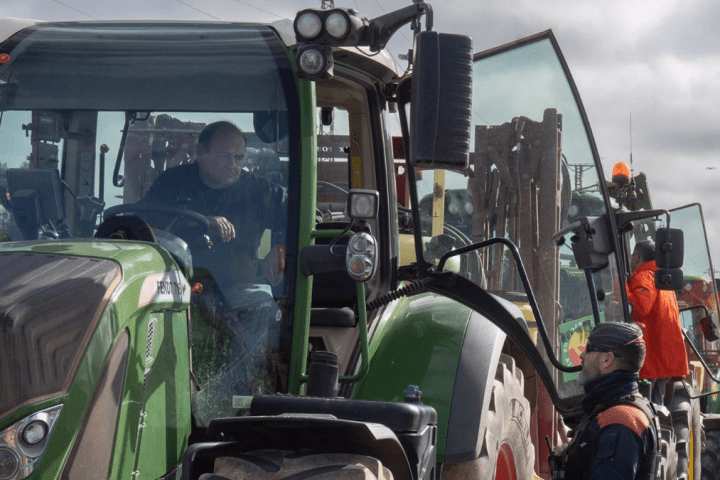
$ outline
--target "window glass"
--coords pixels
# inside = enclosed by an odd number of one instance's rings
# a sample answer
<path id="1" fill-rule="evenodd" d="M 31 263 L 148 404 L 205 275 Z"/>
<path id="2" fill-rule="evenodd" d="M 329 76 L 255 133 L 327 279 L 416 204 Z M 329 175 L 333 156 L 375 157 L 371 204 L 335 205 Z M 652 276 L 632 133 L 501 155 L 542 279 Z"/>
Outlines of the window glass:
<path id="1" fill-rule="evenodd" d="M 298 190 L 299 134 L 297 89 L 285 49 L 269 28 L 237 25 L 186 24 L 182 25 L 96 24 L 44 24 L 21 31 L 1 46 L 12 60 L 0 66 L 0 186 L 3 190 L 0 212 L 0 247 L 8 242 L 87 237 L 155 241 L 172 254 L 187 274 L 189 283 L 203 285 L 202 294 L 193 295 L 193 372 L 201 390 L 194 394 L 193 411 L 198 422 L 233 414 L 232 396 L 275 392 L 282 358 L 280 332 L 290 330 L 293 281 L 283 263 L 297 239 L 288 239 L 288 209 L 299 204 L 288 196 Z M 137 226 L 128 213 L 151 227 Z"/>

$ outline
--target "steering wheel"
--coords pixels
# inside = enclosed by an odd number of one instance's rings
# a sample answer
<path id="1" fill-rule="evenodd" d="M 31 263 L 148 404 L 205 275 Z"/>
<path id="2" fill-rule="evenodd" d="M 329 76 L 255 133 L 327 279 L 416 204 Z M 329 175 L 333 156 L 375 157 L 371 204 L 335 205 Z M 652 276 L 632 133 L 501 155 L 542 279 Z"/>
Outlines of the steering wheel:
<path id="1" fill-rule="evenodd" d="M 162 222 L 162 229 L 181 237 L 186 240 L 190 240 L 199 238 L 205 235 L 209 230 L 209 222 L 206 217 L 194 211 L 176 207 L 170 207 L 161 205 L 149 204 L 123 204 L 111 207 L 105 210 L 104 218 L 107 220 L 111 217 L 122 214 L 129 213 L 133 214 L 140 213 L 152 214 L 153 220 L 158 219 L 168 219 L 168 222 Z M 178 226 L 174 223 L 177 219 L 181 219 L 185 222 Z"/>

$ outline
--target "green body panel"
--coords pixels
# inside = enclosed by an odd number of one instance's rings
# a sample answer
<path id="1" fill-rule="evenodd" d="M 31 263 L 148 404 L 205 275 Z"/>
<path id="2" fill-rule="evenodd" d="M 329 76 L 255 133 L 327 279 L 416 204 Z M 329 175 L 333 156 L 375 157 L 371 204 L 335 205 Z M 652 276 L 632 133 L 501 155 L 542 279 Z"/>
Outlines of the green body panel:
<path id="1" fill-rule="evenodd" d="M 59 478 L 79 432 L 94 391 L 103 369 L 105 358 L 113 342 L 112 333 L 117 324 L 112 321 L 106 311 L 101 319 L 90 341 L 67 394 L 56 398 L 34 404 L 19 410 L 9 417 L 0 426 L 1 430 L 30 414 L 54 405 L 63 404 L 63 409 L 38 467 L 33 474 L 33 478 L 44 479 L 52 479 Z"/>
<path id="2" fill-rule="evenodd" d="M 32 478 L 59 478 L 78 437 L 111 348 L 122 332 L 127 331 L 129 342 L 117 429 L 113 439 L 109 437 L 107 447 L 112 448 L 109 478 L 132 478 L 132 471 L 140 471 L 140 478 L 155 478 L 166 473 L 179 463 L 187 446 L 191 425 L 187 302 L 151 302 L 143 307 L 139 305 L 141 288 L 148 275 L 179 271 L 176 264 L 167 252 L 155 244 L 146 243 L 79 240 L 63 241 L 4 244 L 2 251 L 19 251 L 110 259 L 120 265 L 122 278 L 113 291 L 85 351 L 66 395 L 20 409 L 0 424 L 0 430 L 39 409 L 59 404 L 64 405 L 40 464 Z M 153 321 L 153 341 L 148 349 L 149 324 Z"/>
<path id="3" fill-rule="evenodd" d="M 356 384 L 353 390 L 353 398 L 370 400 L 403 402 L 404 391 L 408 385 L 418 385 L 422 393 L 422 402 L 435 408 L 438 416 L 438 460 L 443 458 L 456 372 L 471 310 L 455 301 L 433 294 L 426 294 L 400 300 L 390 306 L 391 310 L 384 313 L 370 341 L 370 364 L 367 376 Z"/>
<path id="4" fill-rule="evenodd" d="M 317 176 L 317 138 L 315 134 L 317 128 L 315 111 L 316 107 L 315 83 L 307 81 L 297 81 L 301 113 L 301 143 L 302 147 L 301 164 L 301 196 L 305 201 L 299 206 L 298 229 L 298 253 L 304 247 L 313 243 L 311 234 L 315 224 L 316 186 Z M 288 389 L 289 393 L 299 394 L 305 369 L 309 335 L 312 283 L 312 278 L 305 277 L 298 268 L 296 274 L 296 284 L 291 358 Z"/>
<path id="5" fill-rule="evenodd" d="M 112 478 L 118 478 L 136 470 L 140 472 L 140 478 L 155 478 L 168 472 L 180 461 L 186 448 L 191 425 L 190 404 L 190 395 L 187 322 L 185 312 L 159 311 L 146 316 L 137 322 L 137 342 L 132 343 L 137 347 L 132 350 L 134 358 L 126 380 L 128 387 L 122 404 L 128 415 L 121 414 L 121 418 L 133 419 L 125 426 L 124 435 L 116 437 L 124 443 L 116 446 L 115 452 Z M 153 340 L 149 358 L 146 354 L 149 321 L 154 321 Z M 138 429 L 137 424 L 146 424 Z M 140 410 L 141 404 L 143 413 L 142 418 Z"/>

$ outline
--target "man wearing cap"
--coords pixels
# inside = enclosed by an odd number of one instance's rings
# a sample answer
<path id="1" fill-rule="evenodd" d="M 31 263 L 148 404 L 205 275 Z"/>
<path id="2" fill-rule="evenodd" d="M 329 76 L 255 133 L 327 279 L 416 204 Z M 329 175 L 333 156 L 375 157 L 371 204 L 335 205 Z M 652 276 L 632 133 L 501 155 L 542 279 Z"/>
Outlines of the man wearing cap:
<path id="1" fill-rule="evenodd" d="M 586 415 L 574 431 L 574 435 L 563 456 L 565 475 L 566 480 L 581 479 L 594 480 L 601 479 L 653 479 L 657 466 L 657 442 L 659 426 L 655 412 L 650 402 L 638 393 L 638 373 L 645 358 L 645 346 L 641 329 L 635 324 L 608 322 L 596 326 L 591 332 L 585 350 L 580 356 L 582 363 L 582 371 L 578 380 L 584 387 L 586 394 L 582 400 L 582 407 Z"/>
<path id="2" fill-rule="evenodd" d="M 679 317 L 679 312 L 675 292 L 657 289 L 655 285 L 655 272 L 658 268 L 655 259 L 655 243 L 651 240 L 642 240 L 635 245 L 631 259 L 632 274 L 627 282 L 627 294 L 629 303 L 633 306 L 632 318 L 643 330 L 647 351 L 645 362 L 640 372 L 640 379 L 648 379 L 651 384 L 651 398 L 654 403 L 662 405 L 667 383 L 673 377 L 684 378 L 689 372 L 688 362 Z"/>

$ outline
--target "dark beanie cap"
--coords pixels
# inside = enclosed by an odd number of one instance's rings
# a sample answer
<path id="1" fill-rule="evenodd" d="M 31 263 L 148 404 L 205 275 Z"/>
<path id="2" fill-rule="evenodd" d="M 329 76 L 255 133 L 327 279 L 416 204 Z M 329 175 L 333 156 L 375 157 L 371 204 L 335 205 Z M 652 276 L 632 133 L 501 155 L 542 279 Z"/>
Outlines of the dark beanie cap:
<path id="1" fill-rule="evenodd" d="M 589 336 L 588 341 L 595 350 L 609 352 L 621 347 L 637 341 L 642 338 L 642 331 L 639 326 L 633 323 L 606 322 L 598 325 L 592 330 Z"/>

